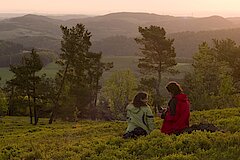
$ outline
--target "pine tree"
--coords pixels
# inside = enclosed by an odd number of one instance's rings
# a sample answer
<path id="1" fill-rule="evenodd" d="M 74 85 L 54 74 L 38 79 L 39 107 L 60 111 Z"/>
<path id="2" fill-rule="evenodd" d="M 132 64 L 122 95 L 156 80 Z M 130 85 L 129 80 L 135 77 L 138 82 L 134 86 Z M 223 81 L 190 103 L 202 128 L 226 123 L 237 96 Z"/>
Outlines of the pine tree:
<path id="1" fill-rule="evenodd" d="M 71 99 L 71 104 L 68 104 L 68 111 L 71 110 L 73 111 L 77 107 L 79 111 L 83 114 L 91 103 L 93 101 L 92 105 L 96 106 L 97 93 L 99 89 L 99 80 L 104 70 L 108 70 L 112 67 L 111 63 L 107 64 L 100 62 L 102 53 L 92 53 L 88 51 L 91 45 L 90 39 L 92 34 L 87 30 L 83 24 L 78 24 L 70 29 L 61 25 L 61 29 L 63 34 L 61 43 L 62 47 L 61 48 L 62 52 L 60 55 L 60 59 L 56 62 L 63 68 L 58 72 L 59 88 L 56 94 L 55 102 L 49 122 L 51 124 L 58 109 L 59 111 L 61 106 L 62 109 L 64 107 L 60 105 L 60 99 L 64 96 L 62 96 L 63 91 L 67 92 L 69 100 Z"/>
<path id="2" fill-rule="evenodd" d="M 35 126 L 38 122 L 37 110 L 36 101 L 37 97 L 36 92 L 37 85 L 40 81 L 40 77 L 36 75 L 36 72 L 40 71 L 42 69 L 43 65 L 41 61 L 39 56 L 33 48 L 31 52 L 29 55 L 25 55 L 22 60 L 21 64 L 17 66 L 10 66 L 10 71 L 14 73 L 14 78 L 7 82 L 9 87 L 11 87 L 10 91 L 12 92 L 16 92 L 16 96 L 20 96 L 24 97 L 27 96 L 28 102 L 29 112 L 30 118 L 30 122 L 32 125 L 32 115 L 34 115 L 34 122 Z M 32 112 L 32 104 L 33 104 L 33 108 L 34 114 Z M 31 99 L 33 99 L 33 103 L 32 102 L 31 104 Z M 10 104 L 12 103 L 11 101 Z"/>
<path id="3" fill-rule="evenodd" d="M 235 93 L 239 94 L 240 92 L 240 46 L 237 46 L 236 42 L 230 39 L 221 40 L 213 39 L 214 47 L 213 49 L 216 59 L 219 61 L 227 63 L 228 66 L 230 70 L 230 72 L 229 72 L 233 79 L 234 86 L 237 90 Z"/>
<path id="4" fill-rule="evenodd" d="M 137 43 L 141 45 L 142 46 L 140 49 L 142 58 L 139 59 L 139 62 L 138 67 L 140 68 L 140 72 L 144 75 L 145 75 L 142 79 L 142 84 L 147 83 L 151 81 L 152 84 L 150 86 L 155 89 L 155 101 L 156 105 L 160 105 L 160 99 L 161 95 L 159 90 L 161 82 L 162 77 L 162 73 L 166 72 L 170 72 L 172 73 L 175 71 L 171 68 L 177 64 L 175 60 L 176 55 L 175 50 L 173 46 L 173 39 L 167 39 L 166 37 L 166 33 L 164 29 L 160 27 L 151 25 L 150 27 L 139 27 L 138 29 L 141 35 L 141 37 L 135 39 Z"/>

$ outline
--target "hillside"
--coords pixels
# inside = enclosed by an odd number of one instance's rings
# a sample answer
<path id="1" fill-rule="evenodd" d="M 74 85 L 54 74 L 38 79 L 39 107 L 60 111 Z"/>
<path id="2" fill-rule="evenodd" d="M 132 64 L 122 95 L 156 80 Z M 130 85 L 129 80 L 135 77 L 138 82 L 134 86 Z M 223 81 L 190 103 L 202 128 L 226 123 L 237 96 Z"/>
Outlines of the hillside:
<path id="1" fill-rule="evenodd" d="M 220 29 L 233 28 L 238 27 L 230 21 L 219 16 L 213 16 L 201 18 L 187 17 L 177 17 L 166 15 L 161 15 L 145 13 L 139 13 L 121 12 L 119 13 L 113 13 L 101 16 L 91 17 L 92 18 L 77 19 L 65 21 L 65 24 L 70 25 L 74 25 L 79 22 L 85 24 L 87 28 L 91 31 L 96 40 L 102 39 L 111 36 L 122 35 L 130 37 L 134 37 L 138 36 L 138 26 L 143 26 L 156 25 L 166 28 L 167 33 L 171 33 L 187 31 L 194 31 L 213 30 Z"/>
<path id="2" fill-rule="evenodd" d="M 11 55 L 16 54 L 20 52 L 22 52 L 23 49 L 23 45 L 18 44 L 11 42 L 0 40 L 0 56 L 7 55 Z"/>
<path id="3" fill-rule="evenodd" d="M 236 19 L 226 19 L 222 17 L 218 16 L 213 16 L 200 18 L 188 17 L 176 17 L 165 15 L 150 14 L 146 13 L 141 13 L 121 12 L 119 13 L 113 13 L 101 16 L 90 17 L 73 19 L 67 20 L 60 20 L 59 18 L 53 19 L 54 17 L 50 18 L 45 16 L 38 15 L 34 15 L 30 14 L 18 17 L 6 19 L 0 21 L 0 35 L 1 39 L 8 39 L 13 36 L 18 37 L 23 35 L 25 36 L 29 35 L 30 36 L 47 36 L 52 37 L 59 38 L 61 33 L 59 27 L 61 24 L 71 26 L 81 23 L 85 24 L 88 29 L 92 32 L 94 40 L 99 40 L 111 36 L 121 35 L 130 37 L 134 37 L 138 35 L 137 27 L 140 26 L 158 25 L 165 28 L 168 33 L 171 33 L 187 31 L 194 31 L 211 30 L 222 29 L 235 28 L 240 26 L 233 22 Z"/>
<path id="4" fill-rule="evenodd" d="M 239 45 L 240 43 L 240 28 L 236 28 L 234 29 L 228 29 L 209 31 L 190 32 L 190 31 L 176 33 L 172 33 L 167 35 L 168 38 L 173 38 L 174 40 L 173 46 L 175 47 L 175 51 L 178 57 L 183 57 L 192 58 L 192 57 L 198 50 L 198 45 L 204 42 L 208 42 L 210 44 L 212 43 L 212 39 L 224 39 L 229 38 L 233 40 Z M 125 36 L 113 36 L 98 41 L 94 41 L 93 43 L 92 50 L 97 52 L 102 51 L 104 56 L 105 55 L 136 55 L 139 51 L 138 49 L 139 47 L 134 40 L 134 38 L 129 38 Z"/>
<path id="5" fill-rule="evenodd" d="M 92 39 L 93 45 L 91 49 L 97 52 L 102 51 L 104 55 L 136 55 L 139 46 L 137 46 L 134 40 L 135 37 L 139 36 L 138 30 L 138 26 L 142 26 L 157 25 L 165 28 L 169 37 L 171 37 L 175 39 L 174 45 L 176 49 L 177 56 L 182 57 L 191 57 L 195 53 L 198 46 L 201 42 L 210 40 L 213 38 L 223 38 L 228 37 L 239 42 L 239 30 L 240 25 L 238 17 L 232 18 L 225 18 L 218 16 L 214 16 L 198 18 L 192 17 L 177 17 L 166 15 L 161 15 L 145 13 L 118 12 L 100 16 L 87 17 L 83 15 L 66 15 L 62 17 L 46 16 L 29 14 L 27 15 L 5 19 L 0 21 L 0 40 L 8 41 L 24 47 L 28 49 L 33 48 L 51 50 L 59 54 L 60 50 L 61 32 L 59 26 L 62 24 L 70 27 L 79 23 L 83 23 L 92 34 Z"/>
<path id="6" fill-rule="evenodd" d="M 14 32 L 21 34 L 20 32 L 17 32 L 17 30 L 29 31 L 28 35 L 50 35 L 55 37 L 60 35 L 60 29 L 55 29 L 58 28 L 63 22 L 60 20 L 52 19 L 45 16 L 29 14 L 20 17 L 16 17 L 0 21 L 0 30 L 3 31 L 8 32 L 6 31 L 12 32 L 16 31 Z"/>
<path id="7" fill-rule="evenodd" d="M 0 159 L 42 159 L 46 160 L 55 159 L 61 160 L 66 159 L 97 160 L 119 160 L 123 159 L 140 160 L 200 160 L 204 159 L 219 160 L 238 160 L 240 156 L 240 125 L 240 108 L 229 108 L 227 109 L 192 112 L 190 122 L 193 124 L 204 122 L 212 123 L 218 127 L 225 131 L 225 133 L 219 132 L 214 133 L 198 131 L 191 134 L 186 133 L 178 136 L 172 135 L 170 136 L 162 134 L 159 130 L 162 120 L 156 117 L 156 129 L 149 135 L 135 140 L 133 139 L 125 140 L 121 138 L 126 128 L 126 122 L 118 121 L 111 122 L 97 121 L 88 121 L 68 122 L 58 121 L 51 125 L 47 124 L 47 119 L 40 119 L 37 126 L 30 125 L 28 117 L 5 117 L 0 119 L 1 128 L 0 131 Z"/>
<path id="8" fill-rule="evenodd" d="M 240 36 L 239 38 L 240 32 L 240 28 L 236 28 L 234 29 L 227 29 L 211 31 L 207 31 L 191 32 L 185 32 L 169 34 L 168 37 L 173 38 L 175 39 L 174 44 L 176 50 L 177 56 L 182 57 L 191 57 L 198 51 L 198 47 L 200 43 L 207 42 L 208 44 L 212 44 L 212 39 L 230 39 L 234 40 L 237 44 L 238 45 L 240 45 Z"/>
<path id="9" fill-rule="evenodd" d="M 49 14 L 51 15 L 45 15 L 48 17 L 54 19 L 63 20 L 78 19 L 90 17 L 92 17 L 92 16 L 80 14 L 71 14 L 57 15 L 58 14 L 53 15 Z"/>

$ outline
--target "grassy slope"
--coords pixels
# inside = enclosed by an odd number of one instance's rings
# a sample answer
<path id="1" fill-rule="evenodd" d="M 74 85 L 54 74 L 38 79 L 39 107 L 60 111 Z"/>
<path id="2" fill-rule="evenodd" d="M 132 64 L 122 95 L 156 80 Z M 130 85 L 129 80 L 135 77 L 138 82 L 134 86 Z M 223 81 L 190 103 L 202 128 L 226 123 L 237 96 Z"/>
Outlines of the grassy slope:
<path id="1" fill-rule="evenodd" d="M 103 76 L 103 80 L 107 79 L 114 71 L 123 70 L 129 69 L 133 71 L 137 75 L 138 73 L 139 75 L 137 66 L 138 62 L 138 57 L 134 56 L 108 56 L 110 57 L 105 57 L 103 58 L 103 62 L 113 62 L 114 64 L 114 68 L 109 71 L 105 72 Z M 54 77 L 59 68 L 55 63 L 51 63 L 46 66 L 40 71 L 40 74 L 46 73 L 48 77 Z M 191 71 L 192 66 L 188 63 L 179 63 L 176 67 L 180 72 L 180 74 L 173 76 L 176 77 L 183 77 L 184 73 L 187 72 Z M 4 84 L 6 80 L 10 80 L 13 75 L 9 70 L 9 68 L 0 68 L 0 76 L 2 79 L 0 82 L 0 84 Z M 170 76 L 168 75 L 164 74 L 166 75 L 164 76 Z"/>
<path id="2" fill-rule="evenodd" d="M 1 79 L 0 84 L 4 84 L 6 82 L 4 81 L 10 80 L 13 75 L 9 70 L 10 69 L 6 67 L 2 67 L 1 69 L 0 67 L 0 75 Z"/>
<path id="3" fill-rule="evenodd" d="M 225 160 L 239 160 L 240 154 L 240 108 L 232 108 L 228 109 L 214 110 L 197 112 L 193 112 L 191 118 L 191 124 L 203 122 L 211 122 L 226 131 L 225 133 L 219 132 L 214 133 L 202 132 L 195 132 L 191 134 L 183 134 L 179 136 L 174 135 L 170 136 L 160 133 L 159 128 L 163 120 L 156 118 L 156 123 L 157 129 L 153 131 L 150 135 L 134 140 L 124 140 L 121 137 L 126 127 L 126 123 L 117 121 L 113 122 L 88 121 L 72 122 L 62 122 L 58 121 L 51 125 L 47 125 L 47 119 L 40 119 L 39 125 L 35 126 L 29 125 L 27 117 L 3 117 L 0 123 L 0 159 L 54 159 L 58 160 L 65 159 L 87 159 L 91 160 L 98 159 L 107 160 L 124 159 L 129 160 L 146 159 L 157 160 L 155 159 L 172 160 L 208 159 Z"/>

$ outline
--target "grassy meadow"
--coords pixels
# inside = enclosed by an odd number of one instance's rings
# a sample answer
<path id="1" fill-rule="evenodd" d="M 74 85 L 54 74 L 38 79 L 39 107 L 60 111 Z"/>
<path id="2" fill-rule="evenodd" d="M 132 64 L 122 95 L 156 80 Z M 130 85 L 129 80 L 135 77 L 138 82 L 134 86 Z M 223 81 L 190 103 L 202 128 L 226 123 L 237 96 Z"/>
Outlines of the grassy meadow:
<path id="1" fill-rule="evenodd" d="M 107 79 L 113 72 L 122 70 L 126 70 L 128 69 L 134 72 L 136 75 L 137 77 L 139 74 L 139 70 L 137 66 L 138 64 L 138 57 L 136 56 L 110 56 L 106 57 L 103 57 L 103 62 L 113 62 L 114 66 L 112 69 L 104 73 L 102 79 L 103 77 L 103 81 Z M 192 69 L 192 67 L 190 63 L 178 63 L 178 65 L 174 68 L 178 69 L 180 73 L 176 75 L 173 75 L 165 74 L 162 76 L 169 77 L 176 77 L 177 79 L 182 78 L 186 72 L 190 72 Z M 40 75 L 44 73 L 49 77 L 54 77 L 56 73 L 59 69 L 59 66 L 53 62 L 45 66 L 39 73 Z M 9 68 L 7 67 L 2 67 L 4 68 L 0 68 L 0 76 L 2 80 L 1 79 L 0 83 L 2 86 L 6 81 L 11 79 L 13 75 L 9 70 Z"/>
<path id="2" fill-rule="evenodd" d="M 147 159 L 152 160 L 234 160 L 240 160 L 240 108 L 230 108 L 226 109 L 221 109 L 205 111 L 197 111 L 191 113 L 191 124 L 206 123 L 212 123 L 223 130 L 225 132 L 216 132 L 214 133 L 198 131 L 191 134 L 186 133 L 178 136 L 174 135 L 169 136 L 160 133 L 159 129 L 162 123 L 162 119 L 155 118 L 156 128 L 150 135 L 136 139 L 131 139 L 125 140 L 121 138 L 126 128 L 126 122 L 118 121 L 87 121 L 69 122 L 57 121 L 51 125 L 47 124 L 47 119 L 40 119 L 37 126 L 29 125 L 29 117 L 4 117 L 0 118 L 0 159 L 5 160 L 9 159 L 16 160 L 20 159 L 31 160 L 37 159 L 52 160 L 120 160 L 143 160 Z"/>

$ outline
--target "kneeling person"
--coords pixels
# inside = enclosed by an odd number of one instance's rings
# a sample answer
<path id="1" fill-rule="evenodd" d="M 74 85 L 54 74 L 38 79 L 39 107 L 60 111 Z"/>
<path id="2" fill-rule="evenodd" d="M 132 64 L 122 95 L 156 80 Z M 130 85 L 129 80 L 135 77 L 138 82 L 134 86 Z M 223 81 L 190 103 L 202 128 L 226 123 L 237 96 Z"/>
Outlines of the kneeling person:
<path id="1" fill-rule="evenodd" d="M 176 82 L 169 82 L 169 83 L 166 88 L 171 95 L 172 97 L 169 102 L 167 110 L 161 114 L 161 118 L 163 118 L 164 119 L 163 124 L 161 130 L 162 133 L 169 134 L 177 134 L 177 135 L 181 133 L 187 128 L 189 127 L 190 110 L 190 106 L 188 98 L 186 94 L 184 94 L 182 89 L 178 83 Z"/>
<path id="2" fill-rule="evenodd" d="M 123 138 L 136 138 L 136 137 L 149 134 L 154 128 L 154 117 L 150 108 L 147 104 L 148 98 L 148 97 L 147 93 L 143 92 L 139 92 L 134 98 L 133 102 L 128 105 L 127 108 L 127 118 L 128 126 L 126 132 L 123 136 Z"/>

